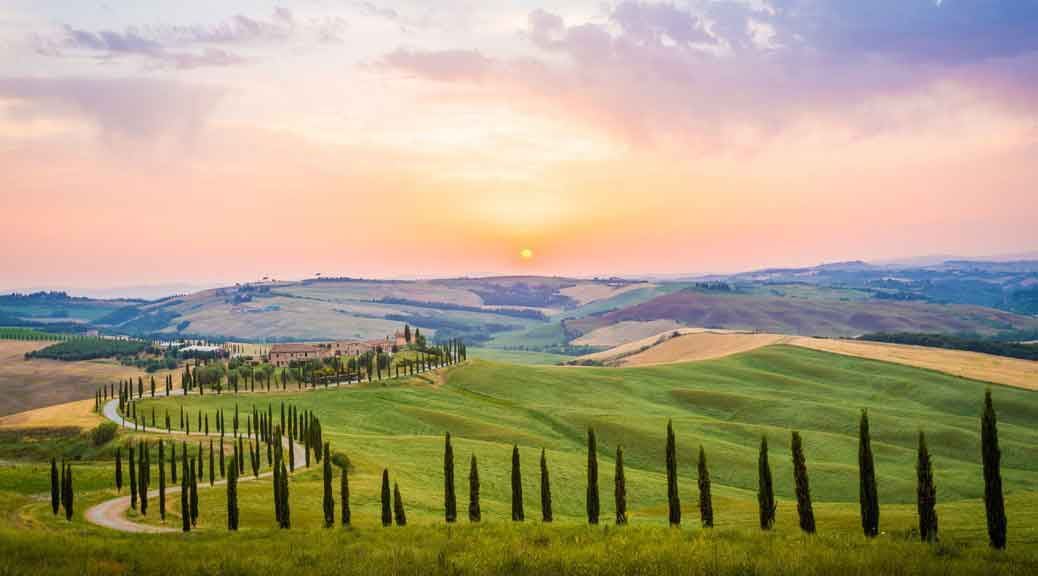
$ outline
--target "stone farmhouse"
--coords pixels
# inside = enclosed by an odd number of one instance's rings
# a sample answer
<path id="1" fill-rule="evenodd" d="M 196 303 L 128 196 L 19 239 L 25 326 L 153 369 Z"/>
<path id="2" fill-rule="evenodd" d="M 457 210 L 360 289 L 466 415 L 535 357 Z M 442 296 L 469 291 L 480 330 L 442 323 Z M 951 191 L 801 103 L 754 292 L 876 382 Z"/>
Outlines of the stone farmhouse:
<path id="1" fill-rule="evenodd" d="M 318 343 L 297 343 L 273 344 L 269 353 L 269 362 L 276 367 L 288 366 L 294 362 L 303 362 L 341 356 L 354 356 L 378 349 L 384 353 L 391 354 L 397 349 L 407 345 L 403 332 L 398 331 L 394 334 L 381 339 L 363 340 L 349 340 Z"/>

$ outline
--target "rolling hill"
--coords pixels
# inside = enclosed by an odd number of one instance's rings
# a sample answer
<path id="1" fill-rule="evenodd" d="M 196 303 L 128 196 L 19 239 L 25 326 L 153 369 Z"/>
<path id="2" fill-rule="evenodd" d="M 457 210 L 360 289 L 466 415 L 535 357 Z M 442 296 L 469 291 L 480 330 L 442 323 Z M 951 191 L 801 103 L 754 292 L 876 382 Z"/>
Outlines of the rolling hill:
<path id="1" fill-rule="evenodd" d="M 902 302 L 847 297 L 843 299 L 750 293 L 733 293 L 691 288 L 658 297 L 645 302 L 603 314 L 565 321 L 566 329 L 580 335 L 622 322 L 650 322 L 669 319 L 688 326 L 725 329 L 752 330 L 794 335 L 853 336 L 871 332 L 896 332 L 903 331 L 945 333 L 968 332 L 994 334 L 1003 331 L 1026 331 L 1038 328 L 1038 318 L 977 306 L 936 304 L 920 302 Z"/>

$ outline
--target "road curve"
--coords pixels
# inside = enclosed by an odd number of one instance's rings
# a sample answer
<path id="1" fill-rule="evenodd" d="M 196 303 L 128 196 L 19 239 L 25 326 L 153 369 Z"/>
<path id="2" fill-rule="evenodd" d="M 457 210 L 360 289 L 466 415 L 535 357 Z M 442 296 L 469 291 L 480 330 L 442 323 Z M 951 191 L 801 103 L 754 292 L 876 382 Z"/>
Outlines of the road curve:
<path id="1" fill-rule="evenodd" d="M 123 532 L 140 533 L 159 533 L 180 531 L 175 528 L 143 524 L 131 521 L 125 516 L 130 504 L 130 496 L 121 496 L 100 503 L 88 509 L 84 516 L 87 521 L 96 525 Z M 121 426 L 133 426 L 132 422 L 125 420 L 118 410 L 118 399 L 109 400 L 103 407 L 102 413 L 105 418 Z M 134 432 L 186 437 L 196 436 L 201 437 L 206 435 L 201 432 L 186 433 L 182 431 L 171 431 L 139 425 Z M 305 449 L 300 443 L 294 443 L 295 469 L 304 469 L 306 464 Z M 239 482 L 253 481 L 271 476 L 272 472 L 264 472 L 257 477 L 244 475 L 239 476 Z M 180 486 L 169 486 L 165 489 L 167 495 L 180 493 Z M 149 498 L 158 498 L 159 492 L 157 489 L 148 491 Z M 183 395 L 183 389 L 175 389 L 171 395 Z M 215 482 L 214 486 L 226 484 L 226 479 Z M 199 483 L 200 490 L 210 485 Z M 289 440 L 285 438 L 286 446 Z"/>

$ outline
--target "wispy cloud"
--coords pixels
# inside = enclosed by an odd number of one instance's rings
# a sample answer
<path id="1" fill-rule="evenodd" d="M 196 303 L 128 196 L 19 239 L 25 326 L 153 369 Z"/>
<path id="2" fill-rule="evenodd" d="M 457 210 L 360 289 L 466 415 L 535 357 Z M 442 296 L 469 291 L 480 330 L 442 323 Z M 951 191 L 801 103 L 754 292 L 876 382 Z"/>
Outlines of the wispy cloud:
<path id="1" fill-rule="evenodd" d="M 89 57 L 105 60 L 125 58 L 140 58 L 150 67 L 167 67 L 181 69 L 233 66 L 248 61 L 239 52 L 249 46 L 278 43 L 307 38 L 322 43 L 342 43 L 347 24 L 341 17 L 329 17 L 300 19 L 288 8 L 276 7 L 269 18 L 259 18 L 238 14 L 215 24 L 175 25 L 151 25 L 114 30 L 110 29 L 90 30 L 66 25 L 58 37 L 34 35 L 32 41 L 38 54 L 57 57 Z"/>

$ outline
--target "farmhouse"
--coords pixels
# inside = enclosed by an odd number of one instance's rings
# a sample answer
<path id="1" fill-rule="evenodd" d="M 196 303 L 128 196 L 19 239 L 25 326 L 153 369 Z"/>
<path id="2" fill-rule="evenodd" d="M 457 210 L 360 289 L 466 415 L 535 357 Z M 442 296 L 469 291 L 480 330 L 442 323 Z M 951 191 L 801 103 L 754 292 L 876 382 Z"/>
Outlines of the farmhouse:
<path id="1" fill-rule="evenodd" d="M 277 367 L 288 366 L 291 362 L 300 361 L 314 360 L 322 358 L 325 354 L 320 346 L 313 344 L 273 344 L 269 353 L 269 359 L 270 363 Z"/>
<path id="2" fill-rule="evenodd" d="M 340 356 L 356 356 L 370 351 L 379 350 L 387 354 L 391 354 L 407 343 L 403 332 L 398 331 L 392 335 L 381 339 L 363 340 L 347 340 L 324 343 L 307 344 L 303 343 L 285 344 L 276 344 L 271 347 L 269 354 L 270 363 L 278 367 L 289 366 L 292 362 L 314 360 Z"/>

